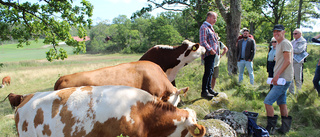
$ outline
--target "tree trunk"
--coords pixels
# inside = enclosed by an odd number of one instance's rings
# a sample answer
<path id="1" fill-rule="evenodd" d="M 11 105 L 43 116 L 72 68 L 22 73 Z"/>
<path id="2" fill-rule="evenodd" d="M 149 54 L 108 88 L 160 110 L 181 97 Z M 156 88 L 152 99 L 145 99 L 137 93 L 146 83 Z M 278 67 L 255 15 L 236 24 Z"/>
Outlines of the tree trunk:
<path id="1" fill-rule="evenodd" d="M 228 48 L 229 49 L 227 54 L 228 60 L 228 69 L 229 75 L 233 75 L 237 74 L 237 56 L 236 41 L 239 35 L 241 22 L 241 0 L 230 0 L 230 5 L 229 12 L 223 5 L 221 0 L 215 0 L 215 1 L 220 12 L 223 18 L 226 23 L 226 25 L 227 39 L 226 44 Z"/>
<path id="2" fill-rule="evenodd" d="M 299 3 L 298 17 L 297 22 L 297 28 L 300 28 L 301 20 L 301 12 L 303 1 L 304 0 L 300 0 Z"/>

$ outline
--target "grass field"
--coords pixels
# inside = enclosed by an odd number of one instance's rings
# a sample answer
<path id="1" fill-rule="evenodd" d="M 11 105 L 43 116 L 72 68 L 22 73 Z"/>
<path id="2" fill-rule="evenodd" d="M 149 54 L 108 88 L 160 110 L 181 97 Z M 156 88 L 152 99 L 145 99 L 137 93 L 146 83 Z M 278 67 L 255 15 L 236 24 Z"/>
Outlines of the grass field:
<path id="1" fill-rule="evenodd" d="M 0 47 L 0 62 L 5 65 L 1 68 L 0 79 L 10 74 L 12 82 L 10 86 L 0 89 L 0 101 L 6 97 L 9 93 L 24 94 L 53 90 L 54 83 L 60 76 L 77 72 L 86 71 L 127 62 L 137 61 L 141 56 L 141 54 L 122 54 L 100 55 L 90 55 L 86 54 L 78 55 L 72 55 L 63 61 L 57 61 L 49 62 L 45 60 L 45 52 L 48 48 L 42 49 L 41 43 L 37 46 L 30 46 L 29 49 L 19 49 L 13 48 L 7 45 Z M 227 70 L 227 58 L 223 56 L 220 68 L 220 74 L 216 84 L 215 90 L 228 94 L 228 100 L 219 104 L 203 106 L 202 110 L 196 110 L 199 119 L 210 112 L 220 108 L 224 108 L 235 111 L 241 112 L 245 110 L 259 112 L 258 125 L 266 126 L 266 116 L 264 108 L 263 100 L 269 89 L 269 85 L 266 84 L 267 73 L 265 68 L 267 51 L 266 47 L 262 46 L 257 49 L 257 54 L 254 61 L 255 85 L 251 86 L 243 83 L 249 83 L 249 79 L 247 75 L 244 76 L 244 81 L 241 85 L 237 83 L 237 76 L 229 76 Z M 291 130 L 286 136 L 292 136 L 296 137 L 305 136 L 318 136 L 320 133 L 319 129 L 320 127 L 320 102 L 314 89 L 313 90 L 312 80 L 317 60 L 320 56 L 318 46 L 309 46 L 308 49 L 310 56 L 305 64 L 304 75 L 304 83 L 302 89 L 302 93 L 297 96 L 288 94 L 288 105 L 289 113 L 294 119 Z M 186 104 L 180 107 L 187 107 L 193 103 L 201 103 L 205 104 L 209 102 L 204 100 L 199 100 L 200 96 L 202 75 L 204 70 L 199 58 L 181 70 L 176 78 L 177 88 L 190 87 L 186 97 L 181 98 Z M 0 105 L 0 137 L 12 137 L 17 136 L 13 118 L 14 110 L 11 109 L 8 99 Z M 279 114 L 279 108 L 274 104 L 276 114 Z M 4 59 L 4 55 L 12 56 L 13 58 L 8 57 Z M 19 54 L 16 59 L 12 54 Z M 20 55 L 22 51 L 26 55 Z M 43 57 L 37 56 L 43 53 Z M 280 126 L 280 120 L 278 120 L 278 126 Z M 26 56 L 28 59 L 21 59 Z"/>
<path id="2" fill-rule="evenodd" d="M 17 44 L 14 44 L 0 45 L 0 61 L 1 63 L 8 62 L 22 61 L 31 60 L 37 60 L 46 58 L 46 52 L 49 51 L 50 48 L 54 48 L 52 46 L 44 44 L 42 39 L 40 40 L 38 40 L 38 42 L 33 41 L 32 40 L 30 45 L 22 47 L 23 48 L 17 48 Z M 73 55 L 73 47 L 68 46 L 64 44 L 61 45 L 56 48 L 59 50 L 59 48 L 64 48 L 67 52 L 69 55 Z"/>

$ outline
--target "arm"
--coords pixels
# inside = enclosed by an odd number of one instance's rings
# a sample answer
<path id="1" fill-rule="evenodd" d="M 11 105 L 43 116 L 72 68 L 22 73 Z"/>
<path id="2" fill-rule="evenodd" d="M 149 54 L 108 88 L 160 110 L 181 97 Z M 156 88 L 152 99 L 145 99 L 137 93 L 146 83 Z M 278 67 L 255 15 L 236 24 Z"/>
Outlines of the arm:
<path id="1" fill-rule="evenodd" d="M 228 48 L 226 46 L 223 48 L 223 53 L 220 55 L 223 56 L 226 52 L 227 54 Z"/>
<path id="2" fill-rule="evenodd" d="M 279 77 L 285 70 L 292 62 L 291 61 L 291 52 L 289 52 L 285 51 L 283 55 L 284 57 L 284 62 L 280 69 L 278 73 L 276 74 L 275 75 L 271 82 L 272 84 L 277 85 L 277 80 L 278 82 Z"/>
<path id="3" fill-rule="evenodd" d="M 320 38 L 320 34 L 319 34 L 316 36 L 312 38 L 319 39 Z"/>
<path id="4" fill-rule="evenodd" d="M 211 55 L 213 55 L 217 52 L 214 50 L 213 50 L 211 46 L 207 43 L 208 39 L 208 35 L 207 30 L 206 28 L 201 26 L 200 31 L 200 45 L 204 47 L 205 47 L 206 50 L 210 52 Z"/>
<path id="5" fill-rule="evenodd" d="M 225 53 L 229 50 L 228 49 L 220 40 L 219 42 L 219 48 L 222 49 L 223 49 L 223 51 L 221 55 L 220 54 L 220 58 L 225 54 L 227 54 Z"/>
<path id="6" fill-rule="evenodd" d="M 320 43 L 320 40 L 317 40 L 320 38 L 320 34 L 318 34 L 318 35 L 312 38 L 312 41 L 316 43 Z"/>
<path id="7" fill-rule="evenodd" d="M 251 55 L 250 59 L 247 60 L 249 61 L 253 61 L 254 55 L 255 57 L 256 47 L 255 40 L 252 40 L 253 45 L 252 45 L 251 49 L 253 52 Z"/>

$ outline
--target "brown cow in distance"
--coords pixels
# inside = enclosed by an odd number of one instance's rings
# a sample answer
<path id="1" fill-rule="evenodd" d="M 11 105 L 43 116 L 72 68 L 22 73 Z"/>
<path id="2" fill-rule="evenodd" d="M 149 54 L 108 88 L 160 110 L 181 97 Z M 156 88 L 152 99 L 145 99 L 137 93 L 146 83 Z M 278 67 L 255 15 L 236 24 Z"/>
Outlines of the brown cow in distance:
<path id="1" fill-rule="evenodd" d="M 58 79 L 55 84 L 54 90 L 57 90 L 70 87 L 91 86 L 117 85 L 121 85 L 133 87 L 141 89 L 146 91 L 153 95 L 154 95 L 160 98 L 164 101 L 167 101 L 174 104 L 175 106 L 179 103 L 180 99 L 179 94 L 187 92 L 188 88 L 185 88 L 178 90 L 171 83 L 168 79 L 166 75 L 158 65 L 152 62 L 148 61 L 136 61 L 138 62 L 125 63 L 113 66 L 106 67 L 90 71 L 81 72 L 63 76 Z"/>
<path id="2" fill-rule="evenodd" d="M 188 40 L 184 40 L 180 46 L 159 45 L 157 45 L 149 49 L 139 60 L 142 60 L 151 61 L 159 65 L 166 74 L 170 82 L 175 86 L 175 80 L 176 76 L 180 69 L 190 63 L 194 60 L 200 57 L 202 57 L 200 56 L 206 52 L 205 48 L 198 43 L 194 43 Z"/>
<path id="3" fill-rule="evenodd" d="M 9 98 L 10 106 L 11 104 L 12 109 L 16 109 L 14 108 L 17 107 L 21 102 L 23 98 L 23 95 L 19 95 L 12 93 L 10 93 L 2 102 L 1 100 L 1 104 L 3 102 L 8 98 Z"/>
<path id="4" fill-rule="evenodd" d="M 1 88 L 4 88 L 5 86 L 6 84 L 6 86 L 10 85 L 11 77 L 9 76 L 7 76 L 2 79 L 2 83 Z"/>

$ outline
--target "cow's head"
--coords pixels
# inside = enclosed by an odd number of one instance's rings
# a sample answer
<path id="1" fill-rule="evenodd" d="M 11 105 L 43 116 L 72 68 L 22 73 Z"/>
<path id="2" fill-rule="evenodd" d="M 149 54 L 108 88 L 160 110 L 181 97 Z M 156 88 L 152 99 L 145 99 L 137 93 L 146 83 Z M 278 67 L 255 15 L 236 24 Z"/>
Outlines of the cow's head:
<path id="1" fill-rule="evenodd" d="M 206 50 L 205 49 L 205 48 L 198 43 L 194 43 L 188 40 L 184 40 L 182 43 L 182 47 L 183 45 L 187 45 L 188 47 L 186 51 L 183 56 L 183 57 L 181 56 L 179 57 L 182 61 L 186 63 L 190 63 L 191 62 L 197 58 L 198 58 L 203 54 L 204 54 Z"/>
<path id="2" fill-rule="evenodd" d="M 181 99 L 180 100 L 180 95 L 183 94 L 185 95 L 186 93 L 189 89 L 189 87 L 184 87 L 186 88 L 182 88 L 178 90 L 175 90 L 177 91 L 171 93 L 170 95 L 164 95 L 166 96 L 162 97 L 162 100 L 169 103 L 175 105 L 173 106 L 177 106 Z"/>
<path id="3" fill-rule="evenodd" d="M 194 110 L 190 109 L 184 109 L 187 110 L 189 114 L 185 122 L 184 121 L 184 126 L 187 127 L 188 132 L 187 136 L 200 137 L 204 136 L 206 132 L 206 128 L 204 126 L 200 125 L 197 124 L 196 117 L 196 112 Z"/>

